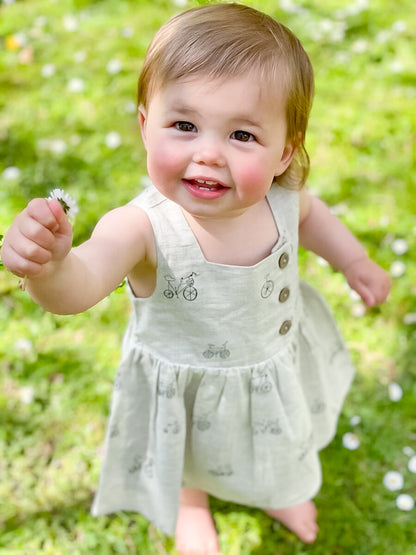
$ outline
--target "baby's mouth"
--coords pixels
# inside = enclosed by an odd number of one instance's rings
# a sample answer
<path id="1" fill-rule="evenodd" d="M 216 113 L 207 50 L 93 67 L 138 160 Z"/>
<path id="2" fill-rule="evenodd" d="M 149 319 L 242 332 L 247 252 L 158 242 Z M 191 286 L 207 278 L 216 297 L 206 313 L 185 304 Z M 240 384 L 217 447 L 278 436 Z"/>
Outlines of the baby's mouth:
<path id="1" fill-rule="evenodd" d="M 212 191 L 216 191 L 222 189 L 226 188 L 225 187 L 216 181 L 199 179 L 188 179 L 184 181 L 186 181 L 190 184 L 202 190 Z"/>

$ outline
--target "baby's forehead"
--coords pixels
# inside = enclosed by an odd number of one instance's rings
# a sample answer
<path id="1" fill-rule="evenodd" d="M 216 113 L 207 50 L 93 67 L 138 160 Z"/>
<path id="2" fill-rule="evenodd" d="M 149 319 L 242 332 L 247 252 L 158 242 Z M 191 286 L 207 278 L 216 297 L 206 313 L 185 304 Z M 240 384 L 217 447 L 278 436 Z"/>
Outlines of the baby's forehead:
<path id="1" fill-rule="evenodd" d="M 233 74 L 226 74 L 216 75 L 205 72 L 201 72 L 174 79 L 161 80 L 155 84 L 153 91 L 149 91 L 148 98 L 150 102 L 154 95 L 164 94 L 173 89 L 180 89 L 184 91 L 191 89 L 195 91 L 199 90 L 204 92 L 208 91 L 211 95 L 215 96 L 217 91 L 221 89 L 223 85 L 229 86 L 230 90 L 234 88 L 243 92 L 247 92 L 253 99 L 254 95 L 259 104 L 274 107 L 281 107 L 286 104 L 287 96 L 287 89 L 286 85 L 282 79 L 277 80 L 270 78 L 262 79 L 261 73 L 254 70 L 249 72 L 244 72 Z M 199 97 L 196 95 L 196 103 Z"/>

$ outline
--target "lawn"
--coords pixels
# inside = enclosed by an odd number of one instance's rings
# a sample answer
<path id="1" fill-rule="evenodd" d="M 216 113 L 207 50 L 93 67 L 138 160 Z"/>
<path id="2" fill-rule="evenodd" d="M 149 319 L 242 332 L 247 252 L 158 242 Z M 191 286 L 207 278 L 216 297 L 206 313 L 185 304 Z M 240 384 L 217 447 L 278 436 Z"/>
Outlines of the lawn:
<path id="1" fill-rule="evenodd" d="M 343 278 L 310 253 L 300 252 L 301 275 L 325 294 L 337 318 L 357 367 L 357 376 L 343 410 L 336 439 L 321 454 L 325 482 L 316 499 L 321 531 L 317 543 L 308 547 L 259 511 L 212 499 L 212 505 L 224 555 L 286 555 L 310 553 L 317 555 L 404 555 L 416 552 L 416 447 L 416 232 L 415 157 L 416 101 L 416 13 L 413 0 L 280 0 L 245 0 L 245 4 L 260 8 L 281 20 L 299 36 L 310 55 L 316 71 L 316 92 L 307 145 L 313 164 L 308 186 L 324 199 L 361 240 L 377 262 L 393 275 L 393 288 L 388 304 L 369 311 L 350 293 Z M 135 84 L 146 47 L 159 25 L 178 10 L 205 2 L 157 0 L 29 0 L 0 2 L 0 236 L 29 200 L 60 186 L 75 197 L 81 207 L 74 226 L 75 244 L 87 238 L 100 215 L 134 197 L 147 183 L 144 152 L 136 124 Z M 69 317 L 46 314 L 19 288 L 17 279 L 0 267 L 0 554 L 175 554 L 173 543 L 138 514 L 125 513 L 93 519 L 89 511 L 99 472 L 109 403 L 129 306 L 124 289 L 119 289 L 87 313 Z"/>

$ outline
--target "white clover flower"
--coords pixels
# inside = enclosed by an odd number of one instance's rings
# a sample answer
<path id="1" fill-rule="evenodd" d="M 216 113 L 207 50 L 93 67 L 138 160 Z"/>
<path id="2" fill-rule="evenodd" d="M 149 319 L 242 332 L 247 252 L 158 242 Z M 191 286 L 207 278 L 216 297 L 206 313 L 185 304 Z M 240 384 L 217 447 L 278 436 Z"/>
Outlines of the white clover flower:
<path id="1" fill-rule="evenodd" d="M 16 341 L 13 346 L 15 351 L 24 357 L 25 356 L 31 355 L 33 352 L 33 344 L 30 340 L 26 338 L 23 338 Z"/>
<path id="2" fill-rule="evenodd" d="M 389 30 L 382 30 L 376 35 L 375 40 L 376 42 L 380 44 L 383 44 L 389 41 L 392 37 L 392 32 Z"/>
<path id="3" fill-rule="evenodd" d="M 46 25 L 47 21 L 47 20 L 46 16 L 37 16 L 34 21 L 34 25 L 38 27 L 42 27 Z"/>
<path id="4" fill-rule="evenodd" d="M 359 318 L 364 316 L 366 312 L 366 308 L 364 304 L 362 303 L 356 303 L 352 306 L 351 311 L 351 313 L 354 317 Z"/>
<path id="5" fill-rule="evenodd" d="M 52 77 L 55 73 L 56 72 L 56 68 L 54 64 L 50 63 L 49 64 L 45 64 L 41 69 L 41 75 L 46 78 Z"/>
<path id="6" fill-rule="evenodd" d="M 63 19 L 63 23 L 64 27 L 67 32 L 74 32 L 78 30 L 78 23 L 77 19 L 73 16 L 69 14 L 65 15 Z"/>
<path id="7" fill-rule="evenodd" d="M 71 145 L 76 146 L 80 144 L 82 140 L 81 136 L 78 134 L 74 134 L 70 136 L 69 141 Z"/>
<path id="8" fill-rule="evenodd" d="M 69 218 L 73 218 L 77 214 L 79 210 L 78 206 L 74 198 L 62 189 L 53 189 L 47 198 L 48 201 L 54 199 L 59 201 L 64 211 Z"/>
<path id="9" fill-rule="evenodd" d="M 415 473 L 416 473 L 416 456 L 412 456 L 409 461 L 408 464 L 408 468 L 410 472 Z"/>
<path id="10" fill-rule="evenodd" d="M 405 264 L 401 261 L 394 261 L 390 267 L 390 274 L 394 277 L 400 277 L 405 273 L 406 269 L 406 268 Z"/>
<path id="11" fill-rule="evenodd" d="M 111 59 L 107 64 L 106 69 L 109 74 L 114 75 L 118 73 L 122 70 L 122 63 L 120 60 L 116 59 Z"/>
<path id="12" fill-rule="evenodd" d="M 67 145 L 65 141 L 61 139 L 54 139 L 49 141 L 49 150 L 54 154 L 60 155 L 65 153 L 67 149 Z"/>
<path id="13" fill-rule="evenodd" d="M 416 312 L 414 313 L 409 313 L 405 315 L 404 314 L 403 320 L 404 324 L 409 325 L 416 323 Z"/>
<path id="14" fill-rule="evenodd" d="M 67 87 L 69 92 L 75 93 L 79 93 L 84 91 L 85 87 L 85 84 L 82 78 L 72 78 L 68 83 Z"/>
<path id="15" fill-rule="evenodd" d="M 403 73 L 404 69 L 403 64 L 400 60 L 395 60 L 391 62 L 389 67 L 391 72 L 397 74 Z"/>
<path id="16" fill-rule="evenodd" d="M 368 46 L 368 41 L 364 39 L 359 39 L 353 43 L 351 47 L 352 52 L 356 54 L 362 54 L 368 50 L 369 44 Z"/>
<path id="17" fill-rule="evenodd" d="M 389 397 L 391 401 L 396 402 L 400 401 L 403 395 L 403 391 L 400 385 L 394 382 L 391 382 L 388 387 L 388 391 Z"/>
<path id="18" fill-rule="evenodd" d="M 122 29 L 121 33 L 124 38 L 132 38 L 134 34 L 134 31 L 132 27 L 129 27 L 127 26 Z"/>
<path id="19" fill-rule="evenodd" d="M 383 478 L 383 485 L 388 489 L 391 491 L 396 491 L 402 489 L 404 482 L 403 475 L 396 471 L 388 471 Z"/>
<path id="20" fill-rule="evenodd" d="M 349 432 L 345 433 L 342 439 L 342 443 L 344 447 L 350 450 L 356 450 L 360 445 L 360 441 L 357 435 L 353 433 Z"/>
<path id="21" fill-rule="evenodd" d="M 351 417 L 350 421 L 350 425 L 352 426 L 356 426 L 360 424 L 361 422 L 361 417 L 357 415 Z"/>
<path id="22" fill-rule="evenodd" d="M 404 239 L 399 238 L 394 240 L 391 246 L 392 251 L 397 255 L 401 255 L 406 253 L 408 249 L 408 245 L 405 239 Z"/>
<path id="23" fill-rule="evenodd" d="M 73 58 L 76 63 L 81 63 L 85 61 L 86 57 L 86 52 L 84 51 L 78 51 L 74 53 Z"/>
<path id="24" fill-rule="evenodd" d="M 394 22 L 392 26 L 392 30 L 399 34 L 404 32 L 407 30 L 407 26 L 406 22 L 402 20 L 397 20 L 399 21 Z"/>
<path id="25" fill-rule="evenodd" d="M 28 39 L 26 34 L 22 32 L 19 32 L 15 34 L 14 33 L 13 37 L 20 48 L 21 47 L 26 46 L 28 42 Z"/>
<path id="26" fill-rule="evenodd" d="M 414 507 L 414 501 L 412 497 L 410 495 L 406 494 L 401 494 L 397 497 L 396 501 L 396 505 L 400 510 L 407 511 L 411 511 Z"/>
<path id="27" fill-rule="evenodd" d="M 137 109 L 137 105 L 136 104 L 134 101 L 130 101 L 126 103 L 124 108 L 127 113 L 131 113 L 132 114 L 136 113 Z"/>
<path id="28" fill-rule="evenodd" d="M 106 146 L 109 148 L 114 149 L 118 148 L 121 144 L 121 138 L 120 134 L 114 131 L 107 133 L 105 140 Z"/>
<path id="29" fill-rule="evenodd" d="M 3 171 L 2 176 L 3 178 L 7 180 L 11 180 L 18 179 L 20 176 L 20 171 L 17 167 L 13 166 L 10 166 Z"/>
<path id="30" fill-rule="evenodd" d="M 34 388 L 31 386 L 26 386 L 19 388 L 19 398 L 22 403 L 26 404 L 30 404 L 33 402 L 34 398 Z"/>

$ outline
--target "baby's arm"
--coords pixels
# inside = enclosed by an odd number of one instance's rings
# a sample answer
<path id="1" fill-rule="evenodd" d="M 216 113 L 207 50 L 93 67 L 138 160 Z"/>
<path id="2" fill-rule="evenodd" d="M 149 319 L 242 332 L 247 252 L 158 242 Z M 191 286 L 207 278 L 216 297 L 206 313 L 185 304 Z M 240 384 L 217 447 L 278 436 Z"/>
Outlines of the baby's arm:
<path id="1" fill-rule="evenodd" d="M 25 210 L 17 216 L 4 238 L 1 254 L 4 265 L 11 271 L 21 277 L 25 276 L 27 280 L 26 286 L 29 293 L 36 302 L 48 311 L 61 314 L 72 314 L 84 311 L 100 301 L 119 285 L 127 274 L 147 258 L 152 249 L 153 235 L 150 222 L 144 212 L 133 206 L 125 206 L 114 210 L 105 215 L 98 223 L 90 239 L 72 250 L 72 228 L 59 202 L 55 200 L 36 199 L 31 201 Z"/>
<path id="2" fill-rule="evenodd" d="M 359 294 L 366 305 L 373 306 L 386 301 L 391 285 L 391 277 L 379 266 L 370 260 L 363 246 L 329 209 L 326 204 L 317 198 L 309 194 L 306 190 L 301 190 L 300 195 L 300 209 L 299 236 L 300 244 L 305 248 L 314 252 L 325 259 L 335 268 L 345 275 L 350 286 Z"/>

